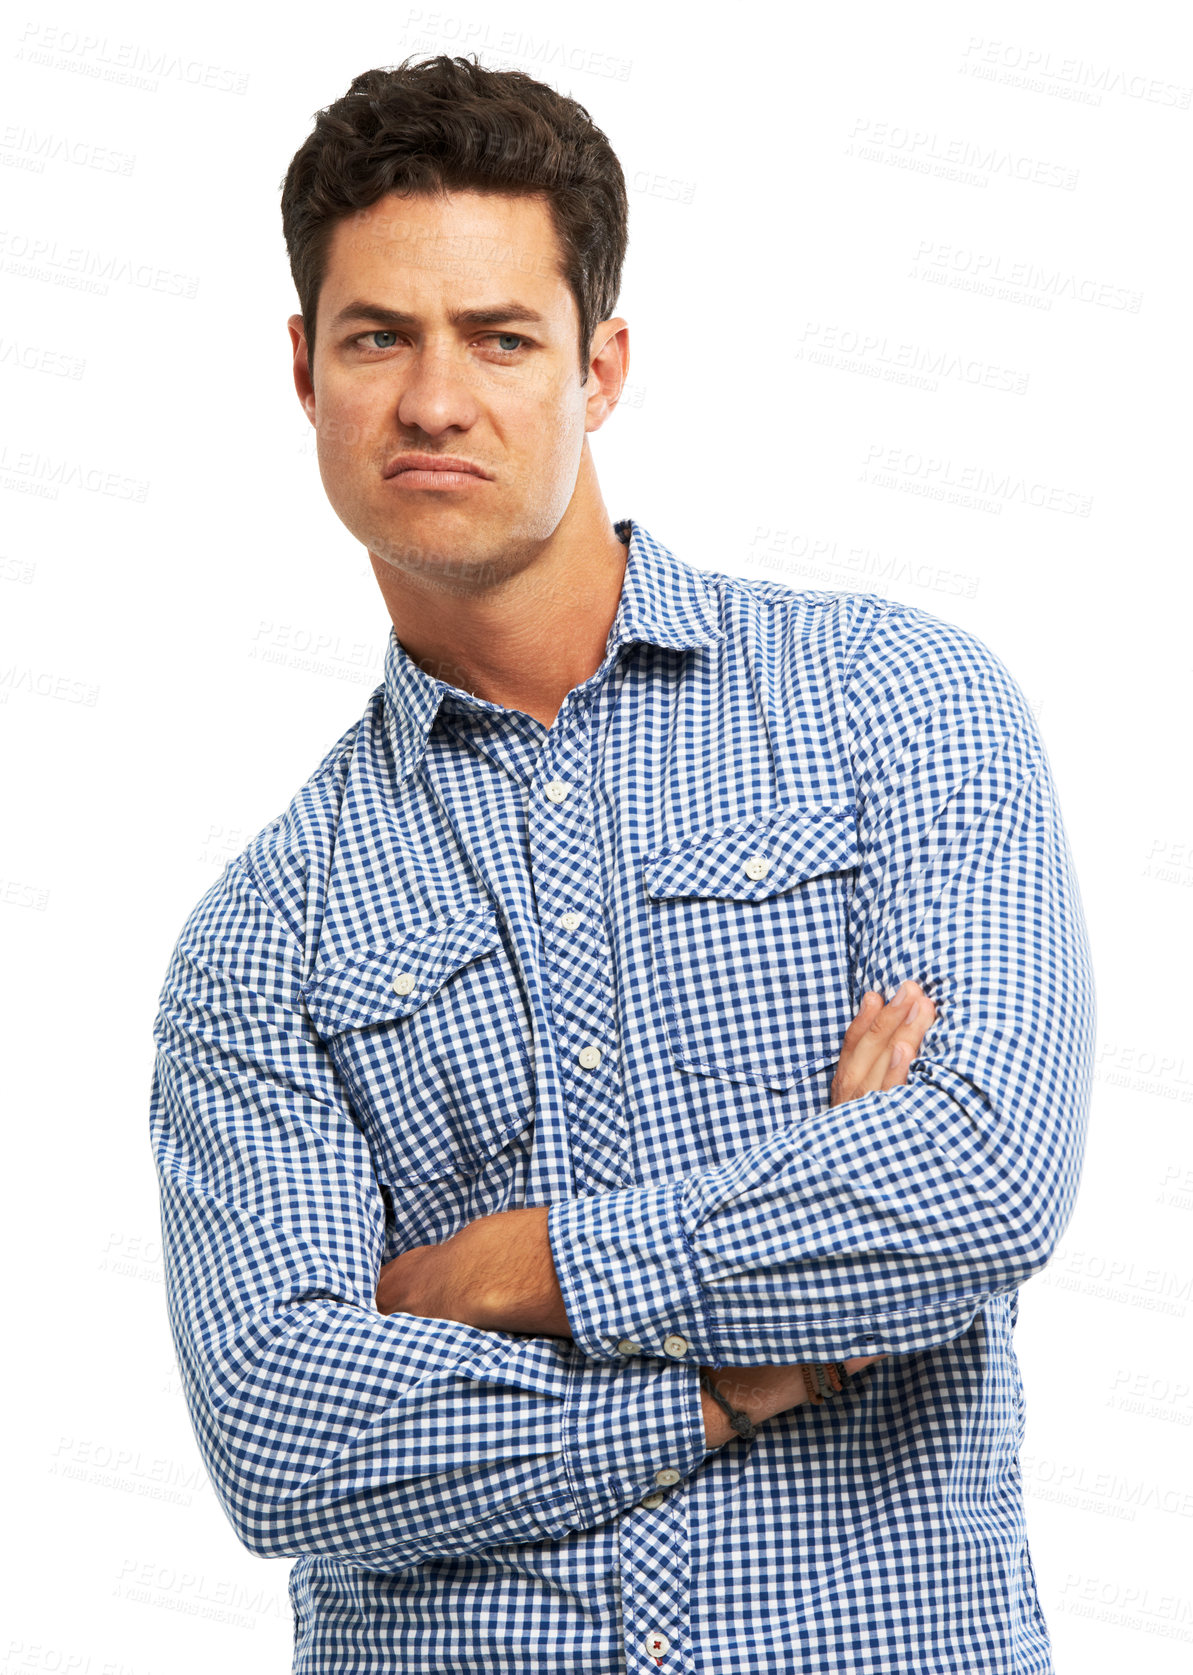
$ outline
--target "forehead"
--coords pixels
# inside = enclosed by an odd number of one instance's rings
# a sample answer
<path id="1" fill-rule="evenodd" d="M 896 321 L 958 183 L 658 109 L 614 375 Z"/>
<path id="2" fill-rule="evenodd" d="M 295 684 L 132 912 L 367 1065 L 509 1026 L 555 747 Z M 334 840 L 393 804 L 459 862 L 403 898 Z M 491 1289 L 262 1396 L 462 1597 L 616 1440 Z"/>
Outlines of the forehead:
<path id="1" fill-rule="evenodd" d="M 443 196 L 388 194 L 378 202 L 339 221 L 331 232 L 319 305 L 319 313 L 335 311 L 348 297 L 366 294 L 381 304 L 426 310 L 483 304 L 497 297 L 516 296 L 545 313 L 567 314 L 575 303 L 562 271 L 562 254 L 545 197 L 462 191 Z"/>

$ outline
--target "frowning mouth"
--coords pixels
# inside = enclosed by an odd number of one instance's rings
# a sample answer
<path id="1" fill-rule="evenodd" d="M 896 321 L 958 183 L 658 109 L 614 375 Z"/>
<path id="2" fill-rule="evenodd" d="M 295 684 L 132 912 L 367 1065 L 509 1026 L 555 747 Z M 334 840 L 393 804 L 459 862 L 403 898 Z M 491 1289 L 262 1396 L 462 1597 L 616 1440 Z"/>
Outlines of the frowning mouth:
<path id="1" fill-rule="evenodd" d="M 398 456 L 389 462 L 383 474 L 387 480 L 394 480 L 403 486 L 444 488 L 466 486 L 479 481 L 489 480 L 489 475 L 477 464 L 455 456 L 408 453 Z"/>

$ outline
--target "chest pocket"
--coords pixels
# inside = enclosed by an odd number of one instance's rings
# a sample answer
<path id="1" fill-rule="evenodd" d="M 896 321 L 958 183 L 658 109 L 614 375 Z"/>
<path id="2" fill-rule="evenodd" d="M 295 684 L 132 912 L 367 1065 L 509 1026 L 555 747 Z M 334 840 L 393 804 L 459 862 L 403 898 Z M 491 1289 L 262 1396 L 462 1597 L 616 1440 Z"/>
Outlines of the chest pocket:
<path id="1" fill-rule="evenodd" d="M 784 807 L 695 833 L 645 857 L 643 880 L 650 907 L 652 973 L 676 1066 L 681 1069 L 785 1091 L 817 1067 L 836 1060 L 852 1013 L 847 948 L 847 914 L 859 860 L 854 807 Z"/>
<path id="2" fill-rule="evenodd" d="M 517 978 L 504 947 L 495 908 L 485 904 L 408 931 L 389 945 L 347 958 L 304 983 L 302 993 L 309 1016 L 330 1050 L 371 1146 L 379 1178 L 397 1183 L 437 1179 L 450 1175 L 476 1176 L 485 1161 L 533 1120 L 534 1092 L 530 1029 Z"/>

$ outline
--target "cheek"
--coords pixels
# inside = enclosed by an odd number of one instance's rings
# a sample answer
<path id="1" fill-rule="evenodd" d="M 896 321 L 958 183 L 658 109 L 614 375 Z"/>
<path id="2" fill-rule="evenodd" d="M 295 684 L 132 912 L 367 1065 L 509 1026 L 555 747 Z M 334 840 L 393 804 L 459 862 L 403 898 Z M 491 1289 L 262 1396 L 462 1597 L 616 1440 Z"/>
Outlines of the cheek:
<path id="1" fill-rule="evenodd" d="M 348 485 L 359 485 L 377 474 L 392 450 L 392 438 L 387 438 L 385 427 L 379 419 L 375 404 L 357 394 L 349 400 L 337 392 L 319 393 L 317 405 L 316 444 L 319 468 L 325 489 L 334 505 L 337 490 L 343 491 Z"/>
<path id="2" fill-rule="evenodd" d="M 333 389 L 318 392 L 316 432 L 320 458 L 340 470 L 350 466 L 353 459 L 369 452 L 371 437 L 376 425 L 372 404 L 358 393 L 352 400 Z"/>
<path id="3" fill-rule="evenodd" d="M 558 477 L 574 477 L 584 436 L 583 412 L 561 396 L 548 407 L 539 406 L 526 414 L 523 420 L 523 435 L 534 438 L 533 447 L 529 449 L 541 472 Z"/>

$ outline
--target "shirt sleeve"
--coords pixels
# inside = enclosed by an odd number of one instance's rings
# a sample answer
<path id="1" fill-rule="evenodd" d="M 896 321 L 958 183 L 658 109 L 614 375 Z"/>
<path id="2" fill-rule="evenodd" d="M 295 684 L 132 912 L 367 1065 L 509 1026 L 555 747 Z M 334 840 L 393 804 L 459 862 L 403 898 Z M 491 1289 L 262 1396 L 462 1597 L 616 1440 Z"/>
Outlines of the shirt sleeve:
<path id="1" fill-rule="evenodd" d="M 856 796 L 859 862 L 847 921 L 851 1016 L 868 988 L 891 995 L 905 977 L 919 982 L 938 1010 L 904 1085 L 829 1108 L 829 1070 L 812 1108 L 717 1168 L 662 1185 L 577 1198 L 550 1208 L 548 1234 L 574 1341 L 594 1360 L 615 1360 L 618 1340 L 630 1339 L 649 1359 L 682 1350 L 708 1365 L 783 1363 L 919 1351 L 959 1336 L 992 1294 L 1012 1291 L 1046 1263 L 1072 1213 L 1083 1151 L 1093 1064 L 1095 994 L 1083 909 L 1044 747 L 1024 697 L 1002 664 L 976 637 L 913 608 L 890 605 L 879 615 L 844 682 L 844 713 Z"/>
<path id="2" fill-rule="evenodd" d="M 375 1292 L 384 1250 L 385 1212 L 366 1139 L 354 1120 L 331 1059 L 300 1004 L 301 950 L 239 858 L 191 912 L 176 945 L 160 998 L 149 1125 L 160 1187 L 169 1318 L 192 1424 L 215 1490 L 240 1540 L 258 1556 L 327 1555 L 375 1572 L 516 1543 L 555 1541 L 609 1519 L 653 1490 L 660 1468 L 688 1475 L 707 1457 L 697 1370 L 684 1364 L 596 1364 L 565 1338 L 530 1337 L 376 1309 Z"/>

